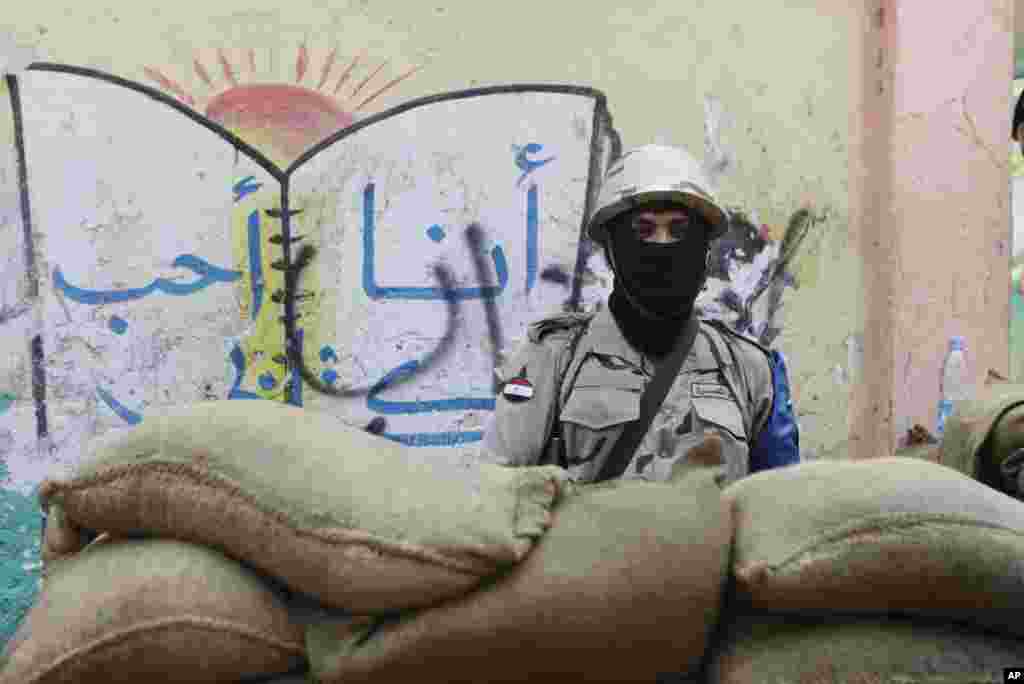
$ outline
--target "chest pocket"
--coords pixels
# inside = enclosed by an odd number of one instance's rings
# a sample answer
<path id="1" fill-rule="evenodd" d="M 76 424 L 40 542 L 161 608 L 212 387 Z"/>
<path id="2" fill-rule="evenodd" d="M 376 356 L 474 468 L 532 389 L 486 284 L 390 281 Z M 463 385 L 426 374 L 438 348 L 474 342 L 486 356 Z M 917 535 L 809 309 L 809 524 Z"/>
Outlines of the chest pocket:
<path id="1" fill-rule="evenodd" d="M 747 432 L 744 425 L 744 420 L 739 408 L 730 396 L 701 396 L 693 395 L 692 400 L 694 411 L 703 429 L 716 428 L 724 431 L 738 441 L 747 441 Z"/>
<path id="2" fill-rule="evenodd" d="M 630 367 L 612 368 L 606 367 L 595 357 L 590 357 L 582 364 L 574 386 L 559 417 L 563 424 L 567 455 L 570 465 L 577 465 L 595 460 L 602 460 L 602 455 L 611 449 L 626 424 L 637 419 L 639 415 L 640 398 L 644 387 L 644 375 Z"/>

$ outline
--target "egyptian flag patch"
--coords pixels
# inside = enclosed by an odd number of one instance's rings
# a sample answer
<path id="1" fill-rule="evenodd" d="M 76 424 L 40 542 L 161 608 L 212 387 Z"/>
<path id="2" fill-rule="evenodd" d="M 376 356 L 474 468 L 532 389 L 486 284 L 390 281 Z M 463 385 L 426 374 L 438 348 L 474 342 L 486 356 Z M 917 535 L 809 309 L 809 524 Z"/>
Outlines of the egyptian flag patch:
<path id="1" fill-rule="evenodd" d="M 534 389 L 532 383 L 528 380 L 525 365 L 518 375 L 512 378 L 505 383 L 502 389 L 502 394 L 508 401 L 515 402 L 519 402 L 526 401 L 532 398 L 534 394 Z"/>

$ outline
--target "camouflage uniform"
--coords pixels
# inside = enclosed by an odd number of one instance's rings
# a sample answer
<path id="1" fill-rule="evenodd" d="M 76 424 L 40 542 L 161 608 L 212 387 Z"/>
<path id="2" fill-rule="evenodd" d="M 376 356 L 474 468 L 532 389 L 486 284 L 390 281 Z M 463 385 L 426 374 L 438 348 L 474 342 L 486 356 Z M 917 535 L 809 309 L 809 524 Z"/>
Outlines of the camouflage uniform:
<path id="1" fill-rule="evenodd" d="M 594 480 L 626 424 L 638 418 L 641 392 L 653 376 L 655 364 L 627 343 L 608 308 L 591 315 L 565 314 L 537 321 L 528 328 L 528 341 L 497 372 L 503 384 L 515 379 L 532 384 L 532 396 L 526 399 L 499 393 L 496 410 L 484 438 L 484 448 L 506 465 L 532 465 L 545 461 L 543 454 L 556 421 L 560 419 L 570 476 L 580 483 Z M 750 472 L 750 447 L 773 415 L 773 368 L 769 351 L 722 325 L 702 320 L 692 349 L 622 478 L 666 481 L 674 465 L 682 462 L 688 451 L 710 433 L 718 433 L 724 441 L 725 483 L 736 481 Z"/>

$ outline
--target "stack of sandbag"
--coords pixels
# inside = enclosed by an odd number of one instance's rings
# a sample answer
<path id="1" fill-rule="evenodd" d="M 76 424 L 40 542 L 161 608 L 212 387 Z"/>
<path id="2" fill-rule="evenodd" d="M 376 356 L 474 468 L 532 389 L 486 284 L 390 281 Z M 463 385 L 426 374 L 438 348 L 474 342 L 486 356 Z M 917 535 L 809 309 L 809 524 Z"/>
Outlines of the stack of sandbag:
<path id="1" fill-rule="evenodd" d="M 81 681 L 118 664 L 128 682 L 136 675 L 159 670 L 163 681 L 174 681 L 176 670 L 161 670 L 171 660 L 190 670 L 180 681 L 228 681 L 244 674 L 286 672 L 303 653 L 301 623 L 281 617 L 284 608 L 259 587 L 253 571 L 327 606 L 370 615 L 424 607 L 465 593 L 522 560 L 547 529 L 565 478 L 560 468 L 445 467 L 423 462 L 397 443 L 347 427 L 328 416 L 270 402 L 208 402 L 148 416 L 141 426 L 98 442 L 71 478 L 43 482 L 39 495 L 50 516 L 44 537 L 45 579 L 40 598 L 27 619 L 28 636 L 19 642 L 0 678 L 2 684 Z M 145 537 L 146 541 L 119 541 L 82 548 L 98 531 L 115 539 Z M 241 635 L 238 642 L 201 638 L 203 629 Z M 263 656 L 246 658 L 245 636 Z M 206 642 L 218 652 L 210 656 L 202 647 Z M 228 606 L 215 604 L 221 593 Z M 199 620 L 194 630 L 185 618 Z"/>
<path id="2" fill-rule="evenodd" d="M 721 684 L 992 684 L 1002 683 L 1003 668 L 1021 664 L 1024 647 L 1019 639 L 946 622 L 919 618 L 844 616 L 821 617 L 763 614 L 739 614 L 732 616 L 708 669 L 706 681 Z"/>
<path id="3" fill-rule="evenodd" d="M 737 609 L 727 618 L 723 637 L 714 646 L 708 681 L 718 683 L 837 682 L 910 682 L 992 680 L 1002 669 L 1024 661 L 1024 504 L 950 468 L 918 459 L 897 457 L 861 461 L 813 462 L 753 475 L 724 489 L 735 519 L 734 570 Z M 793 626 L 779 629 L 780 620 Z"/>
<path id="4" fill-rule="evenodd" d="M 223 401 L 203 403 L 148 416 L 140 427 L 101 441 L 71 479 L 44 481 L 39 496 L 56 524 L 47 526 L 48 557 L 73 550 L 82 530 L 108 531 L 116 536 L 143 535 L 174 538 L 217 549 L 278 579 L 293 590 L 315 596 L 325 604 L 355 612 L 376 613 L 424 606 L 467 592 L 489 576 L 520 561 L 549 526 L 552 507 L 566 476 L 554 466 L 514 469 L 485 464 L 471 468 L 455 468 L 418 459 L 401 444 L 348 427 L 328 415 L 272 402 Z"/>
<path id="5" fill-rule="evenodd" d="M 981 388 L 973 399 L 957 402 L 954 414 L 947 419 L 942 444 L 938 452 L 938 461 L 996 489 L 1020 499 L 1024 499 L 1024 385 L 1005 382 L 991 381 Z"/>
<path id="6" fill-rule="evenodd" d="M 462 682 L 637 682 L 680 681 L 698 667 L 717 619 L 727 567 L 732 526 L 712 470 L 696 471 L 667 483 L 624 481 L 580 487 L 559 502 L 551 529 L 522 563 L 472 593 L 431 608 L 386 619 L 367 617 L 323 621 L 307 627 L 307 646 L 311 672 L 321 682 L 388 684 L 415 681 Z"/>
<path id="7" fill-rule="evenodd" d="M 284 673 L 303 667 L 305 651 L 301 627 L 292 622 L 282 601 L 254 572 L 212 550 L 168 539 L 102 541 L 67 559 L 51 564 L 40 597 L 27 615 L 0 675 L 0 684 L 136 684 L 141 681 L 207 684 L 238 681 L 247 676 Z"/>

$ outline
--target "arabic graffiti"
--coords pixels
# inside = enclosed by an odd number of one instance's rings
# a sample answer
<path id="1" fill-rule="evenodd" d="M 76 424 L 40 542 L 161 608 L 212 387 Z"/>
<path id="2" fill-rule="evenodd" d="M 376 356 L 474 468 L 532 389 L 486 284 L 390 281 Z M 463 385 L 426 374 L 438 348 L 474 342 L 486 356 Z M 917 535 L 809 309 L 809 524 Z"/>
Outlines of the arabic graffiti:
<path id="1" fill-rule="evenodd" d="M 59 266 L 54 269 L 54 284 L 66 297 L 78 303 L 90 305 L 100 305 L 141 299 L 159 291 L 172 296 L 185 296 L 194 294 L 218 282 L 226 283 L 235 281 L 242 276 L 240 272 L 217 267 L 194 255 L 186 254 L 173 259 L 172 266 L 189 270 L 201 277 L 197 280 L 189 283 L 180 283 L 170 279 L 158 278 L 145 287 L 108 290 L 90 290 L 74 286 L 66 280 Z"/>
<path id="2" fill-rule="evenodd" d="M 167 278 L 155 278 L 150 284 L 143 287 L 101 290 L 78 287 L 68 282 L 59 266 L 54 268 L 53 279 L 55 288 L 71 301 L 84 305 L 99 307 L 104 305 L 129 302 L 142 299 L 159 292 L 178 297 L 194 295 L 217 283 L 232 283 L 241 277 L 241 272 L 216 266 L 201 258 L 190 254 L 176 256 L 171 266 L 188 270 L 200 277 L 192 282 L 180 282 Z M 142 420 L 142 412 L 129 408 L 114 396 L 113 391 L 96 384 L 95 395 L 117 416 L 128 425 L 138 425 Z M 120 316 L 111 314 L 107 325 L 115 335 L 123 335 L 128 331 L 129 322 Z"/>
<path id="3" fill-rule="evenodd" d="M 251 161 L 202 128 L 212 120 L 252 144 L 259 144 L 281 169 L 318 141 L 353 123 L 421 67 L 390 77 L 383 63 L 364 78 L 355 58 L 338 78 L 334 52 L 324 62 L 316 89 L 302 86 L 310 58 L 303 44 L 296 62 L 295 85 L 244 82 L 243 68 L 220 57 L 227 84 L 220 88 L 197 57 L 193 66 L 207 88 L 194 99 L 160 70 L 147 69 L 148 76 L 207 114 L 197 127 L 155 98 L 139 96 L 140 83 L 116 90 L 97 77 L 75 79 L 59 65 L 48 82 L 39 71 L 7 76 L 0 88 L 16 117 L 18 169 L 11 154 L 0 159 L 0 231 L 6 251 L 0 258 L 0 320 L 8 342 L 23 337 L 24 358 L 7 357 L 0 397 L 0 547 L 0 646 L 11 636 L 38 590 L 40 514 L 34 497 L 7 487 L 35 484 L 58 464 L 70 465 L 88 439 L 119 425 L 139 425 L 149 406 L 201 398 L 280 399 L 302 404 L 302 386 L 282 372 L 283 334 L 271 296 L 283 283 L 269 259 L 278 256 L 271 210 L 280 204 L 274 174 L 253 175 Z M 139 183 L 138 154 L 167 184 Z M 29 207 L 29 178 L 32 192 L 49 198 L 66 189 L 73 198 Z M 146 268 L 152 253 L 174 259 L 169 268 Z M 249 51 L 249 81 L 265 81 Z M 226 223 L 229 202 L 228 189 L 235 195 L 230 227 Z M 184 206 L 184 211 L 173 215 L 177 230 L 159 224 Z M 38 253 L 46 266 L 39 275 L 31 258 Z M 60 75 L 68 85 L 45 90 Z M 16 230 L 20 236 L 13 249 L 7 234 Z M 47 127 L 60 119 L 59 136 Z M 332 92 L 319 92 L 330 76 Z M 23 124 L 30 142 L 20 139 Z"/>
<path id="4" fill-rule="evenodd" d="M 109 408 L 115 412 L 124 422 L 130 425 L 138 425 L 142 420 L 142 415 L 138 412 L 130 410 L 122 404 L 108 391 L 101 387 L 96 387 L 97 394 Z"/>
<path id="5" fill-rule="evenodd" d="M 363 286 L 367 296 L 374 299 L 435 300 L 453 297 L 458 300 L 475 299 L 491 299 L 500 295 L 508 283 L 508 265 L 503 251 L 500 246 L 494 246 L 491 255 L 499 282 L 497 286 L 466 288 L 458 288 L 449 293 L 438 287 L 383 286 L 377 285 L 375 271 L 376 248 L 375 233 L 375 184 L 369 183 L 363 192 Z"/>
<path id="6" fill-rule="evenodd" d="M 451 306 L 478 299 L 484 309 L 486 333 L 492 355 L 492 366 L 496 366 L 504 343 L 501 319 L 497 302 L 509 288 L 510 271 L 505 249 L 499 243 L 485 251 L 487 232 L 479 222 L 471 222 L 463 235 L 472 260 L 477 283 L 474 287 L 383 285 L 378 282 L 375 270 L 377 256 L 376 227 L 376 184 L 372 180 L 363 187 L 361 208 L 363 245 L 362 274 L 363 291 L 370 300 L 405 300 L 409 301 L 448 300 Z M 401 382 L 405 382 L 425 369 L 424 360 L 408 360 L 386 371 L 381 379 L 371 385 L 366 394 L 366 409 L 379 415 L 370 422 L 378 434 L 410 446 L 454 446 L 480 441 L 484 435 L 481 430 L 389 432 L 387 417 L 408 416 L 446 412 L 492 412 L 495 408 L 494 385 L 486 396 L 463 396 L 429 399 L 391 400 L 381 396 Z M 530 182 L 525 193 L 525 227 L 522 253 L 525 257 L 523 290 L 528 294 L 537 284 L 540 203 L 538 183 Z M 524 145 L 513 145 L 513 163 L 522 172 L 515 183 L 518 188 L 537 169 L 555 160 L 554 156 L 535 161 L 529 157 L 541 151 L 544 145 L 532 142 Z M 453 227 L 434 223 L 425 229 L 424 234 L 435 243 L 446 239 Z"/>

